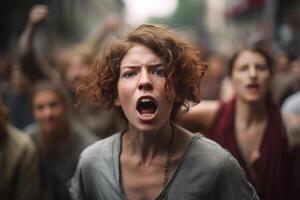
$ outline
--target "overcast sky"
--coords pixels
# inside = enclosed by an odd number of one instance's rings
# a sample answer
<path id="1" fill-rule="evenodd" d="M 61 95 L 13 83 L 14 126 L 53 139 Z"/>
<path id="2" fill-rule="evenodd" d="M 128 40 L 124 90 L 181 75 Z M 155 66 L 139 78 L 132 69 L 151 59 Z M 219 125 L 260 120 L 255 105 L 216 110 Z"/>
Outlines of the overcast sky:
<path id="1" fill-rule="evenodd" d="M 140 24 L 144 22 L 151 17 L 162 17 L 167 16 L 171 14 L 175 11 L 177 4 L 177 0 L 124 0 L 125 6 L 125 14 L 127 22 L 132 25 L 136 25 Z"/>

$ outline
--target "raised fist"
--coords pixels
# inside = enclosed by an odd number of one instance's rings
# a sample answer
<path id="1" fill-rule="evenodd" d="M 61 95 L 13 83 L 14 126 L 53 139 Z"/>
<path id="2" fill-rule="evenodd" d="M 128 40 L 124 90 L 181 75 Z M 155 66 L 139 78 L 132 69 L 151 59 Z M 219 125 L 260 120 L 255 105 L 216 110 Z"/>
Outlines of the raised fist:
<path id="1" fill-rule="evenodd" d="M 36 5 L 32 7 L 30 11 L 28 22 L 33 25 L 37 25 L 41 23 L 47 18 L 48 12 L 48 6 L 46 5 Z"/>

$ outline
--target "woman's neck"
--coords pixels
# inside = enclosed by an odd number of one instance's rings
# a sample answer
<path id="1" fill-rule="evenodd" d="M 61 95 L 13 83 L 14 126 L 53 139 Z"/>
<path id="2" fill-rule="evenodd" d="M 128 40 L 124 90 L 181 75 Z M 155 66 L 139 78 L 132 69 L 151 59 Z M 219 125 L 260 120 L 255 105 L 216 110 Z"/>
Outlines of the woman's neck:
<path id="1" fill-rule="evenodd" d="M 139 131 L 134 127 L 130 124 L 128 130 L 123 136 L 123 152 L 131 155 L 132 156 L 136 156 L 139 160 L 140 164 L 150 165 L 156 156 L 165 156 L 169 149 L 170 144 L 172 140 L 173 126 L 169 120 L 167 123 L 158 130 L 151 133 L 147 132 L 147 133 Z"/>
<path id="2" fill-rule="evenodd" d="M 245 127 L 248 127 L 252 125 L 252 124 L 264 122 L 267 120 L 268 112 L 267 107 L 264 101 L 261 101 L 253 103 L 249 103 L 239 99 L 236 100 L 235 115 L 235 120 L 237 120 L 244 123 Z"/>

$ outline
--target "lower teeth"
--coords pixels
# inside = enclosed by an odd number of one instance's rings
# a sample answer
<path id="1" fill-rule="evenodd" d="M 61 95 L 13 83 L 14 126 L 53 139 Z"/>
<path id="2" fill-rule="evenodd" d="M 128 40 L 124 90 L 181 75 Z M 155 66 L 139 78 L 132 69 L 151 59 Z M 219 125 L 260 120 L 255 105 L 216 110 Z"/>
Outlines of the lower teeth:
<path id="1" fill-rule="evenodd" d="M 140 114 L 145 117 L 149 117 L 153 115 L 152 113 L 148 114 L 149 113 L 145 114 Z"/>

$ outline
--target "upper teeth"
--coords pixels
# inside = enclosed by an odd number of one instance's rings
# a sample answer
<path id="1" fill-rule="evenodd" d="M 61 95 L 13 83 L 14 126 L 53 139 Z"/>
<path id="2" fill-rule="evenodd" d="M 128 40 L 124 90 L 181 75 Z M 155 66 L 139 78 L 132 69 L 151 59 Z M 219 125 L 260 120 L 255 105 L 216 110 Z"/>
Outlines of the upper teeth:
<path id="1" fill-rule="evenodd" d="M 153 100 L 149 98 L 145 98 L 140 101 L 142 102 L 151 102 Z"/>

